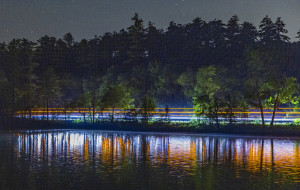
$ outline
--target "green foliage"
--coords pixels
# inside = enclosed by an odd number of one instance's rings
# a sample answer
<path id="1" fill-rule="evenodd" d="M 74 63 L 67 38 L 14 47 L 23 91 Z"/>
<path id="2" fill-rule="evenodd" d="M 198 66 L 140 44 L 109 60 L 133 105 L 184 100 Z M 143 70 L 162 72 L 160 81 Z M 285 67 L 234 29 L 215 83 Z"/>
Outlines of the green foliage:
<path id="1" fill-rule="evenodd" d="M 143 121 L 148 123 L 149 119 L 154 115 L 153 112 L 154 112 L 156 107 L 155 100 L 154 98 L 150 97 L 147 95 L 142 99 L 141 109 L 139 110 L 140 114 L 143 118 Z"/>
<path id="2" fill-rule="evenodd" d="M 184 91 L 184 95 L 187 97 L 193 97 L 194 93 L 194 87 L 196 82 L 195 79 L 195 75 L 193 71 L 191 70 L 187 70 L 187 71 L 180 75 L 180 77 L 178 79 L 178 84 L 179 84 L 183 87 Z"/>
<path id="3" fill-rule="evenodd" d="M 278 93 L 275 94 L 268 99 L 268 103 L 270 103 L 270 105 L 274 105 L 276 101 L 277 105 L 277 107 L 281 104 L 286 104 L 290 103 L 295 105 L 299 103 L 299 98 L 296 94 L 299 88 L 299 86 L 297 83 L 297 79 L 294 77 L 286 77 L 284 78 L 283 78 L 280 84 L 280 86 L 278 86 L 275 84 L 271 85 L 274 91 L 276 90 Z"/>
<path id="4" fill-rule="evenodd" d="M 298 125 L 300 125 L 300 119 L 296 118 L 295 120 L 294 118 L 293 124 Z"/>
<path id="5" fill-rule="evenodd" d="M 194 88 L 195 94 L 193 98 L 194 102 L 194 108 L 197 113 L 199 117 L 203 115 L 207 116 L 209 118 L 218 120 L 218 110 L 221 106 L 223 97 L 221 97 L 220 86 L 216 78 L 216 69 L 213 65 L 208 67 L 200 68 L 197 73 L 196 76 L 196 84 Z"/>
<path id="6" fill-rule="evenodd" d="M 114 109 L 117 108 L 121 108 L 122 110 L 126 110 L 134 107 L 133 106 L 132 102 L 133 104 L 134 99 L 131 98 L 131 96 L 130 92 L 126 86 L 122 84 L 117 84 L 119 85 L 108 85 L 103 91 L 100 98 L 102 105 L 105 108 L 112 108 L 113 110 L 111 117 L 111 121 L 114 121 Z"/>
<path id="7" fill-rule="evenodd" d="M 194 88 L 195 92 L 196 93 L 201 96 L 203 95 L 205 96 L 209 96 L 206 98 L 211 99 L 212 99 L 215 93 L 220 89 L 220 85 L 217 84 L 216 79 L 216 68 L 213 66 L 207 66 L 209 67 L 201 68 L 199 69 L 196 75 L 196 84 Z"/>
<path id="8" fill-rule="evenodd" d="M 85 91 L 84 93 L 80 95 L 77 101 L 77 106 L 82 107 L 80 108 L 84 108 L 91 107 L 92 105 L 92 103 L 91 99 L 92 101 L 91 93 L 89 91 Z"/>
<path id="9" fill-rule="evenodd" d="M 156 61 L 154 62 L 150 62 L 149 64 L 148 71 L 149 77 L 147 81 L 148 85 L 149 83 L 148 92 L 149 94 L 153 94 L 156 97 L 164 101 L 161 103 L 166 103 L 167 99 L 165 98 L 167 97 L 172 93 L 173 89 L 173 82 L 174 82 L 171 77 L 173 77 L 172 75 L 168 73 L 166 66 L 164 66 L 160 63 Z"/>
<path id="10" fill-rule="evenodd" d="M 119 108 L 124 109 L 131 108 L 133 103 L 134 99 L 132 99 L 130 93 L 127 88 L 127 87 L 121 84 L 117 84 L 119 85 L 110 85 L 107 87 L 102 95 L 101 100 L 103 102 L 103 106 L 106 107 Z"/>

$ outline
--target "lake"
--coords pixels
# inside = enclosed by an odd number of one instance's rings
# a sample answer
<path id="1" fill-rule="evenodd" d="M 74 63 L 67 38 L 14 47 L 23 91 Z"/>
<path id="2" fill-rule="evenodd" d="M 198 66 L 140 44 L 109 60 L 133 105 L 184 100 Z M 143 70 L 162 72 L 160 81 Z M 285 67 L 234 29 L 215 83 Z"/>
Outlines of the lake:
<path id="1" fill-rule="evenodd" d="M 43 131 L 19 131 L 7 133 L 0 133 L 0 189 L 257 189 L 300 189 L 300 139 L 275 138 L 269 137 L 238 136 L 206 134 L 188 134 L 121 132 L 70 130 L 45 130 Z"/>

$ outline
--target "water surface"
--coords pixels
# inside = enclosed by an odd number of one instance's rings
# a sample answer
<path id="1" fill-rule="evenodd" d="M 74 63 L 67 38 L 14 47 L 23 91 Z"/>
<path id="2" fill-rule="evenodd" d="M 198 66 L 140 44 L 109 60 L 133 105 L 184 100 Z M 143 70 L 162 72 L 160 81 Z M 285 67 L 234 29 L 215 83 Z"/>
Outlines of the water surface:
<path id="1" fill-rule="evenodd" d="M 279 138 L 211 135 L 205 134 L 200 135 L 151 133 L 106 132 L 99 131 L 46 130 L 37 132 L 28 131 L 5 133 L 0 134 L 0 189 L 129 189 L 257 189 L 300 189 L 300 140 Z"/>

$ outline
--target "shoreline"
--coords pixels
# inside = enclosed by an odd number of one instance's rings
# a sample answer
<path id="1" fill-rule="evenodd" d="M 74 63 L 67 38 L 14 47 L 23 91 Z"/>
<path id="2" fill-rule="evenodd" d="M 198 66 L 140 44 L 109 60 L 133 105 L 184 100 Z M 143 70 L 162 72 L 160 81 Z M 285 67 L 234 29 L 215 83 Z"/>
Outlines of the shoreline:
<path id="1" fill-rule="evenodd" d="M 72 130 L 100 130 L 111 131 L 134 132 L 155 132 L 159 133 L 202 134 L 209 134 L 207 133 L 218 135 L 226 134 L 227 135 L 244 135 L 249 136 L 272 137 L 300 137 L 300 126 L 292 125 L 275 125 L 273 128 L 267 127 L 264 128 L 259 125 L 255 124 L 248 124 L 238 123 L 230 125 L 221 125 L 218 129 L 216 126 L 204 125 L 193 126 L 189 126 L 190 123 L 166 123 L 162 122 L 146 123 L 127 121 L 117 121 L 113 123 L 109 122 L 85 123 L 73 123 L 61 121 L 50 121 L 36 120 L 18 119 L 14 119 L 9 122 L 1 122 L 0 126 L 0 130 L 8 131 L 25 130 L 49 130 L 53 129 Z"/>
<path id="2" fill-rule="evenodd" d="M 35 129 L 31 130 L 27 129 L 21 129 L 10 131 L 9 132 L 39 133 L 48 132 L 55 132 L 53 133 L 60 132 L 80 132 L 107 133 L 127 134 L 142 135 L 162 135 L 175 137 L 178 136 L 184 136 L 205 137 L 216 137 L 237 138 L 247 138 L 251 139 L 255 138 L 262 139 L 269 139 L 290 140 L 300 140 L 300 136 L 270 136 L 264 135 L 266 136 L 252 135 L 242 134 L 220 133 L 208 133 L 186 132 L 168 132 L 150 131 L 146 132 L 140 131 L 127 131 L 113 130 L 91 129 L 75 129 L 67 128 L 65 129 Z"/>

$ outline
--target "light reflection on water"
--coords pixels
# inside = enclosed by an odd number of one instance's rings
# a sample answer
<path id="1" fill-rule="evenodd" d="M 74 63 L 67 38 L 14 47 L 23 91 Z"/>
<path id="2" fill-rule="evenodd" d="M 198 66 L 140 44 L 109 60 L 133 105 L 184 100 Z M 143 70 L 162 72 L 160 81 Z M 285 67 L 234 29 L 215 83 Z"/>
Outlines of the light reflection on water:
<path id="1" fill-rule="evenodd" d="M 55 131 L 33 132 L 27 132 L 13 133 L 0 135 L 0 189 L 39 188 L 76 188 L 81 189 L 82 187 L 95 188 L 100 187 L 122 189 L 127 188 L 172 189 L 176 188 L 183 189 L 187 188 L 208 189 L 227 189 L 237 186 L 244 189 L 259 189 L 274 188 L 297 189 L 300 183 L 300 157 L 299 152 L 300 140 L 289 140 L 268 138 L 191 135 L 112 132 L 90 131 Z"/>

